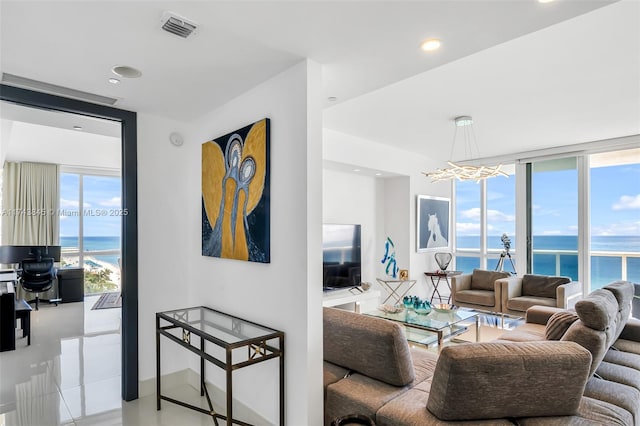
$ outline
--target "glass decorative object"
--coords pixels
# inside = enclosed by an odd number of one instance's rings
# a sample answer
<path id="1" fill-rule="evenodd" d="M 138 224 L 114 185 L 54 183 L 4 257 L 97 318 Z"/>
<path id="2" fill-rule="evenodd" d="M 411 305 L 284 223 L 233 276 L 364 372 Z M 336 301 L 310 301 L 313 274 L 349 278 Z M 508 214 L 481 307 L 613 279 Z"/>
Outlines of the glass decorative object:
<path id="1" fill-rule="evenodd" d="M 439 253 L 435 253 L 435 259 L 441 271 L 445 271 L 452 259 L 452 254 L 447 252 L 437 252 Z"/>
<path id="2" fill-rule="evenodd" d="M 418 300 L 414 305 L 414 310 L 417 314 L 424 315 L 428 314 L 430 313 L 432 309 L 430 304 L 427 300 L 422 301 Z"/>

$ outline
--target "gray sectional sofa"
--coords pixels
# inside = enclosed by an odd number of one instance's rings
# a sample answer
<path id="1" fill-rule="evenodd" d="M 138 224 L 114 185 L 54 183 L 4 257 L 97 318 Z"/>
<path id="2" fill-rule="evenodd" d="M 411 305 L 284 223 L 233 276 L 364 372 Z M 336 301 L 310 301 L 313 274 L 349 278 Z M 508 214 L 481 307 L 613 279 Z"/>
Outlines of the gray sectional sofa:
<path id="1" fill-rule="evenodd" d="M 438 355 L 408 345 L 402 327 L 394 322 L 330 308 L 324 308 L 324 361 L 325 424 L 329 425 L 332 419 L 350 414 L 362 414 L 371 417 L 378 426 L 483 424 L 488 425 L 640 425 L 640 321 L 628 318 L 634 286 L 627 282 L 616 282 L 576 303 L 575 311 L 539 306 L 528 309 L 525 324 L 503 335 L 498 341 L 447 346 Z"/>

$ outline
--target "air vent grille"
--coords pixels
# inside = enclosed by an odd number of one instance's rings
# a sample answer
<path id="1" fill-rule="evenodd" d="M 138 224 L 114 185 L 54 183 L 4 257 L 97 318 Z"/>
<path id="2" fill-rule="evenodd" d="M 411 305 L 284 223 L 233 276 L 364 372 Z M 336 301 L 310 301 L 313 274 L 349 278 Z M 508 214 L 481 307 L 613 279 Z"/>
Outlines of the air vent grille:
<path id="1" fill-rule="evenodd" d="M 189 37 L 197 28 L 196 24 L 170 12 L 166 12 L 163 16 L 162 23 L 162 29 L 172 34 L 185 38 Z"/>

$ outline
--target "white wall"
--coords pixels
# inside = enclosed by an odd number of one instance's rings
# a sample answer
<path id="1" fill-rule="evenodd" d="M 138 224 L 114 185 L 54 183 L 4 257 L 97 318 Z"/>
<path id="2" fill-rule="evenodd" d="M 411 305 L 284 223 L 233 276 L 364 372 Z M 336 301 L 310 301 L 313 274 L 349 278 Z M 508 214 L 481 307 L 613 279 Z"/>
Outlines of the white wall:
<path id="1" fill-rule="evenodd" d="M 395 177 L 382 180 L 384 197 L 376 200 L 381 206 L 384 213 L 383 218 L 383 225 L 379 239 L 378 249 L 382 258 L 383 254 L 384 242 L 388 236 L 394 244 L 396 264 L 399 269 L 410 269 L 411 234 L 409 224 L 410 218 L 409 205 L 406 201 L 410 198 L 409 187 L 409 176 Z M 385 277 L 385 272 L 386 266 L 380 262 L 377 269 L 378 277 Z"/>
<path id="2" fill-rule="evenodd" d="M 145 114 L 137 114 L 138 134 L 138 208 L 139 278 L 138 283 L 139 303 L 139 379 L 144 380 L 155 378 L 155 312 L 190 306 L 189 293 L 191 286 L 186 274 L 189 264 L 187 248 L 188 216 L 186 188 L 190 185 L 187 172 L 199 160 L 192 158 L 185 146 L 178 148 L 170 144 L 168 136 L 172 131 L 187 128 L 187 124 Z M 187 368 L 183 361 L 185 350 L 165 339 L 162 343 L 162 373 L 166 374 Z"/>
<path id="3" fill-rule="evenodd" d="M 320 66 L 307 60 L 256 87 L 222 107 L 191 123 L 185 146 L 188 168 L 182 170 L 186 177 L 179 203 L 181 214 L 173 220 L 183 222 L 188 240 L 185 246 L 186 269 L 185 284 L 189 289 L 188 297 L 191 305 L 205 305 L 285 332 L 286 372 L 286 424 L 299 425 L 322 424 L 322 391 L 321 280 L 321 221 L 322 203 Z M 271 263 L 264 264 L 201 256 L 201 144 L 266 117 L 271 119 Z M 234 396 L 271 421 L 277 423 L 278 363 L 274 360 L 234 372 Z M 223 387 L 222 374 L 209 367 L 208 379 Z"/>
<path id="4" fill-rule="evenodd" d="M 378 248 L 376 244 L 376 194 L 377 178 L 327 169 L 323 170 L 323 223 L 361 224 L 362 270 L 362 281 L 374 283 L 377 275 L 376 266 L 379 262 L 378 255 Z"/>
<path id="5" fill-rule="evenodd" d="M 14 122 L 10 120 L 0 119 L 0 170 L 4 165 L 5 159 L 6 157 L 10 139 L 12 128 Z"/>
<path id="6" fill-rule="evenodd" d="M 378 170 L 401 176 L 385 178 L 376 180 L 375 199 L 370 202 L 360 200 L 364 204 L 375 203 L 376 237 L 374 244 L 374 256 L 382 258 L 385 238 L 388 234 L 394 241 L 398 266 L 402 269 L 409 269 L 410 279 L 416 279 L 417 283 L 411 293 L 423 297 L 430 296 L 432 289 L 431 282 L 424 277 L 423 272 L 438 269 L 432 252 L 420 253 L 416 252 L 416 195 L 428 195 L 451 198 L 451 182 L 433 183 L 421 173 L 443 165 L 420 155 L 328 129 L 323 129 L 323 160 Z M 377 260 L 375 273 L 379 278 L 384 275 L 383 265 Z M 325 193 L 340 191 L 339 187 L 329 188 L 330 181 L 325 180 Z"/>

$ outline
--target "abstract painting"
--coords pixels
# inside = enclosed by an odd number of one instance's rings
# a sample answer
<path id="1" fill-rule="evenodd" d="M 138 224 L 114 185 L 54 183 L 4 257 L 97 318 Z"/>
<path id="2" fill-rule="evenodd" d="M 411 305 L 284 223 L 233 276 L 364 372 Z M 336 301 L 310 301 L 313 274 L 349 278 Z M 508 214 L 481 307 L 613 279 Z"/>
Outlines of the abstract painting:
<path id="1" fill-rule="evenodd" d="M 270 133 L 270 120 L 266 118 L 228 134 L 202 144 L 202 255 L 216 257 L 264 263 L 270 263 L 270 160 L 269 155 Z"/>
<path id="2" fill-rule="evenodd" d="M 446 198 L 417 195 L 417 252 L 428 251 L 434 249 L 448 248 L 450 239 L 450 200 Z"/>

